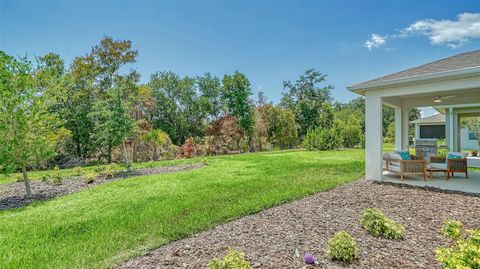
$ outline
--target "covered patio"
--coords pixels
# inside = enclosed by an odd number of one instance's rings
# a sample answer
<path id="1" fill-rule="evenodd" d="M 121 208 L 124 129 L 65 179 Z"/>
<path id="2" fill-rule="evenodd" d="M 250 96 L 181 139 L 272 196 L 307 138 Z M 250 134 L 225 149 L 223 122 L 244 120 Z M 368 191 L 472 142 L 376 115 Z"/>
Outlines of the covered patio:
<path id="1" fill-rule="evenodd" d="M 460 54 L 365 82 L 348 87 L 350 90 L 365 97 L 366 178 L 368 179 L 421 186 L 434 187 L 442 189 L 476 193 L 480 193 L 480 172 L 469 171 L 467 179 L 458 174 L 446 181 L 442 173 L 435 173 L 432 180 L 428 175 L 425 182 L 423 176 L 409 175 L 402 180 L 397 176 L 390 173 L 385 173 L 382 164 L 383 146 L 382 123 L 382 104 L 395 108 L 395 150 L 409 150 L 410 146 L 409 131 L 409 112 L 410 108 L 427 107 L 436 107 L 442 109 L 447 121 L 445 134 L 448 151 L 453 152 L 460 151 L 460 118 L 480 115 L 480 50 Z M 427 168 L 429 161 L 427 157 Z"/>

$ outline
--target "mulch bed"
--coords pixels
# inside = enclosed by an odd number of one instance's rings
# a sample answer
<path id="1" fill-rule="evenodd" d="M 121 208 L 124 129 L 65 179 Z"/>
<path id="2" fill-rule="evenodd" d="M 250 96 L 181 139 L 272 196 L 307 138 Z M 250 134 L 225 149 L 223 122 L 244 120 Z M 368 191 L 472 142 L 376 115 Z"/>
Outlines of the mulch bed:
<path id="1" fill-rule="evenodd" d="M 444 193 L 398 186 L 377 184 L 364 180 L 360 180 L 329 191 L 316 194 L 300 200 L 278 206 L 228 223 L 186 239 L 180 240 L 156 249 L 143 256 L 135 258 L 119 266 L 119 268 L 205 268 L 212 257 L 222 257 L 227 253 L 229 248 L 235 248 L 246 253 L 248 259 L 255 268 L 304 268 L 303 254 L 308 252 L 315 255 L 320 264 L 306 268 L 439 268 L 443 267 L 435 260 L 435 248 L 449 243 L 440 235 L 439 231 L 445 219 L 459 219 L 466 228 L 480 228 L 480 198 L 458 194 Z M 365 208 L 380 207 L 388 216 L 406 226 L 405 240 L 397 241 L 374 237 L 366 232 L 359 223 L 360 214 Z M 360 253 L 359 259 L 350 265 L 329 260 L 326 254 L 327 241 L 337 230 L 346 230 L 356 238 Z"/>
<path id="2" fill-rule="evenodd" d="M 69 194 L 90 187 L 95 186 L 120 179 L 136 176 L 147 175 L 172 173 L 200 168 L 205 164 L 202 163 L 197 163 L 193 164 L 184 164 L 168 166 L 164 166 L 141 169 L 132 171 L 128 173 L 127 172 L 116 174 L 112 179 L 104 176 L 98 176 L 96 180 L 91 183 L 87 183 L 82 179 L 77 177 L 65 178 L 60 184 L 56 184 L 48 182 L 32 181 L 31 185 L 34 195 L 30 198 L 25 198 L 25 187 L 24 182 L 17 182 L 1 185 L 0 186 L 0 210 L 22 207 L 36 201 L 50 199 L 55 197 Z"/>

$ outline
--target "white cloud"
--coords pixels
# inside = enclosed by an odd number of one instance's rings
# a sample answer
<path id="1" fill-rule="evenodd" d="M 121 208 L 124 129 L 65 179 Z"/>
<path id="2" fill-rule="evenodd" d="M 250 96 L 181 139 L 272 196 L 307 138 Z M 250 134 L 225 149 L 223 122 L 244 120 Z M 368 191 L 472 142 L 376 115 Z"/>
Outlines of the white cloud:
<path id="1" fill-rule="evenodd" d="M 370 50 L 378 48 L 385 44 L 387 40 L 399 38 L 404 38 L 416 34 L 424 35 L 429 39 L 431 44 L 436 45 L 446 45 L 451 48 L 457 48 L 469 42 L 473 39 L 480 38 L 480 13 L 462 13 L 457 16 L 457 20 L 445 20 L 425 19 L 417 21 L 395 34 L 388 35 L 372 34 L 371 38 L 365 42 L 365 46 Z"/>
<path id="2" fill-rule="evenodd" d="M 386 37 L 373 33 L 375 34 L 372 34 L 370 39 L 365 42 L 364 46 L 371 50 L 375 48 L 378 48 L 386 43 Z"/>
<path id="3" fill-rule="evenodd" d="M 480 38 L 480 13 L 463 13 L 458 15 L 456 21 L 448 20 L 441 20 L 427 19 L 418 21 L 401 31 L 407 34 L 421 34 L 427 36 L 432 44 L 437 45 L 441 45 L 445 44 L 452 48 L 457 48 L 470 41 L 469 39 Z"/>

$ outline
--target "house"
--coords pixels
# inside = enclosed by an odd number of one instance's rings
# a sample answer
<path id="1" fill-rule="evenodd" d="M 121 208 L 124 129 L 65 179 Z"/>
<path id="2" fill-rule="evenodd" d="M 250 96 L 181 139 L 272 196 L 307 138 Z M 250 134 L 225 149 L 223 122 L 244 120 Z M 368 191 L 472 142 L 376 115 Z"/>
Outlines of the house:
<path id="1" fill-rule="evenodd" d="M 408 113 L 410 108 L 429 107 L 435 107 L 441 110 L 445 116 L 446 126 L 445 134 L 447 147 L 451 151 L 460 151 L 461 133 L 460 122 L 463 117 L 480 117 L 480 50 L 476 50 L 459 54 L 453 56 L 357 84 L 348 87 L 349 90 L 365 97 L 365 139 L 366 179 L 379 180 L 384 179 L 382 164 L 382 104 L 393 107 L 395 111 L 395 147 L 399 150 L 406 150 L 409 146 L 409 120 Z M 480 173 L 471 173 L 480 179 Z M 480 194 L 480 185 L 476 187 Z M 474 187 L 463 187 L 468 190 Z"/>
<path id="2" fill-rule="evenodd" d="M 414 138 L 417 139 L 433 138 L 440 139 L 446 139 L 446 125 L 445 114 L 438 113 L 431 116 L 415 120 L 410 122 L 414 126 L 415 134 Z M 479 146 L 475 134 L 471 132 L 468 128 L 460 128 L 460 141 L 459 145 L 461 150 L 479 150 Z"/>

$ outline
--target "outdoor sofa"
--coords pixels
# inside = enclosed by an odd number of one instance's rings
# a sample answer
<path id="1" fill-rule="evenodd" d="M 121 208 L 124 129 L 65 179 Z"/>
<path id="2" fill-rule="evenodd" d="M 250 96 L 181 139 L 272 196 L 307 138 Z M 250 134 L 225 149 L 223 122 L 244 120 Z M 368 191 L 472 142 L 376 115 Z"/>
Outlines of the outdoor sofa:
<path id="1" fill-rule="evenodd" d="M 397 153 L 383 153 L 383 166 L 384 170 L 392 173 L 400 175 L 401 180 L 403 181 L 404 175 L 411 174 L 423 175 L 425 182 L 426 180 L 427 169 L 426 171 L 427 165 L 426 160 L 421 156 L 410 155 L 410 160 L 406 160 L 402 159 L 401 155 Z"/>

